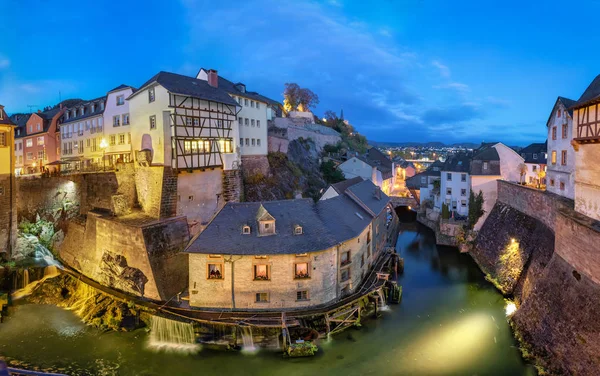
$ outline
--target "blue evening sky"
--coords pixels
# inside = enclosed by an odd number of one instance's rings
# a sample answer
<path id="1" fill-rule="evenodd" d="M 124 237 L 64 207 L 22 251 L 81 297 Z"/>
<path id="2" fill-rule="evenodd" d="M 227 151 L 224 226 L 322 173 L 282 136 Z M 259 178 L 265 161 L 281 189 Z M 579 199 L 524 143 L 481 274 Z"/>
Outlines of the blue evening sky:
<path id="1" fill-rule="evenodd" d="M 595 19 L 600 10 L 599 1 L 570 3 L 551 1 L 480 1 L 415 0 L 353 1 L 348 0 L 310 1 L 202 1 L 198 0 L 90 1 L 0 0 L 0 101 L 9 113 L 28 110 L 27 105 L 45 106 L 57 103 L 60 97 L 89 99 L 100 96 L 122 83 L 138 86 L 160 70 L 192 75 L 201 67 L 214 68 L 229 80 L 244 82 L 248 88 L 281 101 L 284 82 L 295 82 L 316 92 L 321 99 L 315 114 L 343 108 L 345 117 L 370 139 L 378 141 L 411 141 L 474 142 L 498 140 L 519 145 L 545 141 L 545 124 L 557 95 L 577 99 L 600 70 L 600 50 L 593 41 L 597 31 Z"/>

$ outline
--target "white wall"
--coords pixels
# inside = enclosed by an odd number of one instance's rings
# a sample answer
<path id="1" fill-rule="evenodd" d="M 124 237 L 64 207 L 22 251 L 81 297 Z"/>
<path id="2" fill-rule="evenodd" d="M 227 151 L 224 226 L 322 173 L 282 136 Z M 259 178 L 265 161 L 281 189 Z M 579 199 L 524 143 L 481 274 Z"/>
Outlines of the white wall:
<path id="1" fill-rule="evenodd" d="M 257 155 L 267 155 L 268 151 L 267 124 L 267 104 L 263 102 L 259 102 L 252 99 L 239 96 L 231 95 L 241 106 L 241 110 L 238 114 L 237 124 L 239 125 L 239 139 L 236 141 L 240 143 L 240 151 L 242 156 Z M 242 138 L 244 142 L 242 146 L 241 142 Z M 248 145 L 246 145 L 246 139 L 248 139 Z M 254 103 L 254 107 L 251 107 L 252 103 Z M 254 145 L 251 143 L 254 139 Z M 254 125 L 251 124 L 254 120 Z"/>
<path id="2" fill-rule="evenodd" d="M 336 190 L 332 187 L 330 186 L 321 197 L 320 200 L 324 200 L 336 197 L 339 195 Z"/>
<path id="3" fill-rule="evenodd" d="M 482 191 L 484 199 L 483 209 L 485 211 L 483 215 L 475 225 L 474 230 L 478 231 L 482 226 L 495 204 L 497 199 L 497 179 L 501 179 L 501 176 L 495 176 L 485 175 L 481 176 L 475 175 L 471 177 L 471 188 L 475 195 Z"/>
<path id="4" fill-rule="evenodd" d="M 130 153 L 131 151 L 130 135 L 131 129 L 131 114 L 130 117 L 130 124 L 128 125 L 123 124 L 123 115 L 130 113 L 129 106 L 129 101 L 125 100 L 123 105 L 117 105 L 117 97 L 122 96 L 127 99 L 132 93 L 132 88 L 126 88 L 121 90 L 108 93 L 103 116 L 104 120 L 104 137 L 109 145 L 105 153 Z M 119 122 L 120 126 L 116 127 L 114 126 L 113 117 L 119 116 Z M 124 135 L 125 143 L 119 143 L 120 135 Z M 111 136 L 114 136 L 115 140 L 115 144 L 111 146 Z"/>
<path id="5" fill-rule="evenodd" d="M 563 106 L 559 101 L 552 114 L 548 126 L 548 132 L 547 136 L 548 144 L 548 152 L 546 185 L 546 189 L 551 192 L 569 198 L 574 199 L 575 195 L 575 150 L 571 144 L 574 134 L 573 120 Z M 567 163 L 564 167 L 561 163 L 561 150 L 567 150 Z M 568 129 L 568 134 L 567 138 L 562 138 L 562 125 L 566 122 Z M 552 127 L 556 127 L 556 140 L 552 140 Z M 552 164 L 552 151 L 556 151 L 556 163 Z M 560 190 L 561 182 L 564 183 L 564 190 Z M 560 108 L 561 115 L 559 118 L 557 113 Z"/>
<path id="6" fill-rule="evenodd" d="M 445 171 L 441 171 L 441 187 L 440 194 L 441 200 L 440 205 L 444 203 L 448 204 L 450 211 L 455 211 L 462 215 L 468 215 L 468 200 L 470 192 L 470 175 L 467 173 Z M 447 188 L 451 188 L 451 194 L 447 195 Z M 448 173 L 451 177 L 451 180 L 448 180 Z M 462 176 L 465 176 L 465 181 L 462 181 Z M 462 192 L 463 188 L 465 192 L 463 196 Z"/>
<path id="7" fill-rule="evenodd" d="M 373 167 L 366 163 L 355 157 L 353 157 L 348 160 L 338 166 L 338 167 L 343 173 L 346 179 L 350 179 L 359 176 L 366 180 L 370 180 L 377 184 L 374 180 L 373 173 Z"/>
<path id="8" fill-rule="evenodd" d="M 501 173 L 502 179 L 509 181 L 515 182 L 519 182 L 520 178 L 521 178 L 519 169 L 519 165 L 524 162 L 524 159 L 517 153 L 512 149 L 501 143 L 499 143 L 493 146 L 497 151 L 499 155 L 500 159 L 500 163 Z"/>

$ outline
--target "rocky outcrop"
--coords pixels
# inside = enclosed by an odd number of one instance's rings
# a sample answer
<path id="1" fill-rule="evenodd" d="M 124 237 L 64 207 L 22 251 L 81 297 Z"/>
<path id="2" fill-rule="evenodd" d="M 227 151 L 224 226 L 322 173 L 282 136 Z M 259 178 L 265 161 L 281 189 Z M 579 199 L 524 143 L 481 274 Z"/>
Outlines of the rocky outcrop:
<path id="1" fill-rule="evenodd" d="M 144 296 L 144 289 L 148 279 L 141 270 L 128 266 L 126 258 L 122 255 L 118 255 L 108 251 L 105 251 L 102 256 L 100 268 L 101 282 L 105 285 L 131 294 Z"/>

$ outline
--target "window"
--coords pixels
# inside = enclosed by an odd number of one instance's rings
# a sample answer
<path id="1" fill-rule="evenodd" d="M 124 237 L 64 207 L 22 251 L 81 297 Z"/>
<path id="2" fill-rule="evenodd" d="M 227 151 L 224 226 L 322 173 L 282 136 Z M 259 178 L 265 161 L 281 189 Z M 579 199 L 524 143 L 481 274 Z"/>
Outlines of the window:
<path id="1" fill-rule="evenodd" d="M 26 142 L 26 147 L 32 147 L 33 145 L 33 139 L 29 138 L 31 139 L 27 139 Z"/>
<path id="2" fill-rule="evenodd" d="M 350 251 L 346 251 L 341 254 L 340 263 L 340 265 L 343 266 L 347 265 L 351 263 L 351 256 Z"/>
<path id="3" fill-rule="evenodd" d="M 245 126 L 248 126 L 249 124 L 249 120 L 247 117 L 245 120 Z"/>
<path id="4" fill-rule="evenodd" d="M 258 102 L 256 102 L 256 107 L 257 109 L 260 108 L 260 103 Z"/>
<path id="5" fill-rule="evenodd" d="M 452 175 L 451 173 L 447 173 L 447 181 L 451 181 L 452 179 Z"/>
<path id="6" fill-rule="evenodd" d="M 348 268 L 341 270 L 341 274 L 340 276 L 341 282 L 344 282 L 349 280 L 350 278 L 350 269 Z"/>
<path id="7" fill-rule="evenodd" d="M 371 232 L 369 232 L 371 231 L 367 232 L 367 244 L 368 246 L 371 242 Z"/>
<path id="8" fill-rule="evenodd" d="M 270 280 L 269 271 L 269 266 L 265 264 L 255 264 L 254 267 L 254 280 Z"/>
<path id="9" fill-rule="evenodd" d="M 148 97 L 149 103 L 155 101 L 155 90 L 154 88 L 150 88 L 148 91 Z"/>
<path id="10" fill-rule="evenodd" d="M 567 165 L 567 152 L 566 150 L 562 150 L 561 153 L 561 164 L 564 165 L 562 166 Z"/>
<path id="11" fill-rule="evenodd" d="M 33 153 L 31 152 L 27 152 L 27 160 L 33 160 Z"/>
<path id="12" fill-rule="evenodd" d="M 37 131 L 41 131 L 41 127 L 39 122 L 36 127 Z"/>
<path id="13" fill-rule="evenodd" d="M 297 225 L 294 230 L 294 234 L 297 235 L 302 235 L 303 233 L 303 228 L 301 226 Z"/>
<path id="14" fill-rule="evenodd" d="M 39 146 L 43 146 L 44 144 L 44 138 L 42 135 L 41 137 L 37 137 L 37 145 Z"/>
<path id="15" fill-rule="evenodd" d="M 265 292 L 261 293 L 256 293 L 256 302 L 259 303 L 264 303 L 268 302 L 269 298 L 269 297 L 268 293 L 264 293 Z"/>
<path id="16" fill-rule="evenodd" d="M 488 169 L 488 162 L 483 162 L 483 169 L 486 170 Z"/>
<path id="17" fill-rule="evenodd" d="M 251 140 L 251 145 L 254 146 L 255 146 L 255 140 L 253 137 Z"/>
<path id="18" fill-rule="evenodd" d="M 120 95 L 116 97 L 116 105 L 119 106 L 124 104 L 124 95 Z M 92 111 L 94 111 L 93 107 L 92 106 Z"/>
<path id="19" fill-rule="evenodd" d="M 260 235 L 270 235 L 275 234 L 275 221 L 273 220 L 263 220 L 259 222 L 260 226 Z"/>
<path id="20" fill-rule="evenodd" d="M 447 188 L 446 191 L 446 195 L 452 195 L 452 188 Z"/>
<path id="21" fill-rule="evenodd" d="M 240 138 L 240 145 L 239 143 L 240 147 L 244 145 L 244 138 Z"/>
<path id="22" fill-rule="evenodd" d="M 199 126 L 200 122 L 199 124 L 199 118 L 193 118 L 193 126 Z"/>
<path id="23" fill-rule="evenodd" d="M 248 101 L 249 103 L 248 99 L 244 99 L 244 105 L 247 106 L 248 106 Z"/>
<path id="24" fill-rule="evenodd" d="M 130 123 L 129 116 L 128 112 L 127 114 L 123 114 L 122 117 L 122 124 L 125 125 L 129 125 Z"/>
<path id="25" fill-rule="evenodd" d="M 249 146 L 249 138 L 245 138 L 245 146 Z"/>
<path id="26" fill-rule="evenodd" d="M 567 124 L 563 124 L 562 127 L 562 138 L 564 139 L 568 138 L 568 126 Z"/>
<path id="27" fill-rule="evenodd" d="M 251 232 L 251 230 L 250 226 L 246 226 L 248 225 L 244 226 L 243 225 L 242 233 L 245 234 L 250 234 Z"/>
<path id="28" fill-rule="evenodd" d="M 309 264 L 307 263 L 298 263 L 294 264 L 294 278 L 299 279 L 310 278 L 309 269 Z"/>
<path id="29" fill-rule="evenodd" d="M 533 159 L 537 160 L 538 158 L 538 154 L 537 153 L 533 153 Z"/>
<path id="30" fill-rule="evenodd" d="M 223 279 L 223 264 L 219 263 L 208 263 L 207 276 L 208 279 Z"/>
<path id="31" fill-rule="evenodd" d="M 186 117 L 186 126 L 192 126 L 192 118 L 188 117 Z"/>
<path id="32" fill-rule="evenodd" d="M 89 147 L 91 146 L 91 142 L 89 138 L 86 140 L 86 147 L 90 148 Z"/>
<path id="33" fill-rule="evenodd" d="M 120 116 L 116 115 L 118 116 L 113 116 L 113 127 L 119 127 L 120 125 Z"/>
<path id="34" fill-rule="evenodd" d="M 243 124 L 243 118 L 239 117 L 241 118 L 238 118 L 239 127 L 240 126 L 244 125 Z"/>
<path id="35" fill-rule="evenodd" d="M 561 116 L 561 109 L 558 109 L 557 112 L 557 118 L 560 118 Z"/>
<path id="36" fill-rule="evenodd" d="M 255 120 L 253 119 L 251 119 L 251 126 L 254 127 L 255 125 Z"/>
<path id="37" fill-rule="evenodd" d="M 466 182 L 467 178 L 467 174 L 461 174 L 461 182 Z"/>
<path id="38" fill-rule="evenodd" d="M 260 139 L 256 139 L 257 146 L 261 146 L 261 140 Z"/>
<path id="39" fill-rule="evenodd" d="M 467 201 L 465 200 L 461 200 L 461 205 L 462 207 L 466 207 L 467 205 Z"/>
<path id="40" fill-rule="evenodd" d="M 118 136 L 119 144 L 121 145 L 125 144 L 125 134 L 119 134 Z"/>
<path id="41" fill-rule="evenodd" d="M 79 151 L 80 155 L 82 153 L 84 153 L 84 144 L 83 140 L 80 140 L 79 143 Z"/>
<path id="42" fill-rule="evenodd" d="M 156 129 L 156 117 L 157 116 L 154 115 L 150 116 L 149 121 L 150 119 L 150 129 L 153 130 L 151 129 Z"/>
<path id="43" fill-rule="evenodd" d="M 116 136 L 114 135 L 110 135 L 109 140 L 109 144 L 110 146 L 114 146 L 116 143 Z"/>
<path id="44" fill-rule="evenodd" d="M 256 125 L 259 129 L 260 127 L 260 120 L 256 120 Z"/>
<path id="45" fill-rule="evenodd" d="M 0 132 L 0 147 L 6 147 L 7 145 L 7 136 L 6 132 Z M 0 110 L 0 114 L 2 113 Z"/>
<path id="46" fill-rule="evenodd" d="M 92 104 L 91 107 L 91 111 L 92 113 L 95 112 L 96 108 L 95 104 Z M 118 98 L 117 101 L 118 103 Z"/>
<path id="47" fill-rule="evenodd" d="M 560 190 L 565 190 L 565 183 L 561 181 L 560 184 Z"/>
<path id="48" fill-rule="evenodd" d="M 466 189 L 461 189 L 461 196 L 466 196 Z"/>
<path id="49" fill-rule="evenodd" d="M 100 105 L 100 110 L 103 111 L 104 109 L 104 102 L 101 102 Z"/>
<path id="50" fill-rule="evenodd" d="M 308 290 L 302 290 L 301 291 L 297 291 L 296 300 L 298 301 L 309 300 Z"/>
<path id="51" fill-rule="evenodd" d="M 555 185 L 555 180 L 554 179 L 550 179 L 550 185 L 553 186 Z"/>
<path id="52" fill-rule="evenodd" d="M 38 153 L 38 160 L 43 161 L 45 159 L 44 150 L 39 150 Z"/>
<path id="53" fill-rule="evenodd" d="M 365 263 L 365 258 L 363 253 L 361 256 L 361 267 L 363 267 Z"/>
<path id="54" fill-rule="evenodd" d="M 556 127 L 553 127 L 552 130 L 552 140 L 556 140 L 557 138 L 557 131 Z"/>
<path id="55" fill-rule="evenodd" d="M 557 159 L 557 155 L 556 151 L 552 151 L 551 156 L 551 160 L 552 164 L 556 164 Z"/>
<path id="56" fill-rule="evenodd" d="M 537 171 L 537 165 L 533 165 L 532 167 L 532 171 L 535 172 Z"/>
<path id="57" fill-rule="evenodd" d="M 426 184 L 426 177 L 422 176 L 424 177 L 421 177 L 421 184 Z"/>

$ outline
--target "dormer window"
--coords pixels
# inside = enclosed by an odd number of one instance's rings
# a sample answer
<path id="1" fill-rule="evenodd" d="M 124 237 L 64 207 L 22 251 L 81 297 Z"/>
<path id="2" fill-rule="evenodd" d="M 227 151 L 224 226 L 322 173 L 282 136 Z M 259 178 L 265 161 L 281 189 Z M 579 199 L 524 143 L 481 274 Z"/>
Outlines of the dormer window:
<path id="1" fill-rule="evenodd" d="M 538 159 L 538 156 L 535 152 L 533 155 L 533 159 Z"/>
<path id="2" fill-rule="evenodd" d="M 95 104 L 92 104 L 91 107 L 91 111 L 92 113 L 95 112 L 96 108 Z"/>
<path id="3" fill-rule="evenodd" d="M 251 233 L 251 231 L 250 226 L 246 225 L 244 226 L 243 226 L 242 230 L 242 234 L 243 234 L 247 235 Z"/>
<path id="4" fill-rule="evenodd" d="M 275 218 L 266 210 L 262 204 L 261 205 L 258 210 L 256 218 L 259 225 L 259 235 L 262 236 L 275 235 Z"/>
<path id="5" fill-rule="evenodd" d="M 301 235 L 303 234 L 303 230 L 302 226 L 296 225 L 294 229 L 294 234 L 297 235 Z"/>
<path id="6" fill-rule="evenodd" d="M 100 104 L 100 110 L 103 111 L 104 109 L 104 104 L 102 101 Z"/>

